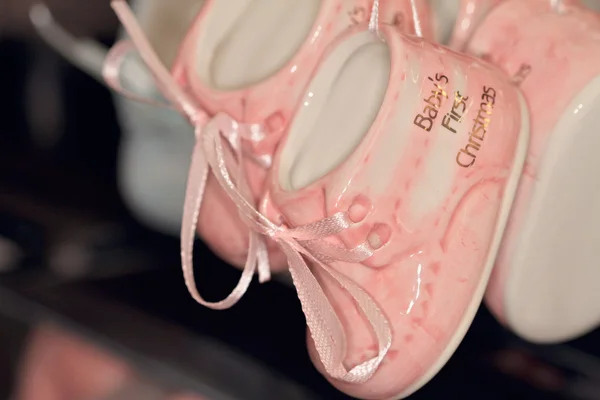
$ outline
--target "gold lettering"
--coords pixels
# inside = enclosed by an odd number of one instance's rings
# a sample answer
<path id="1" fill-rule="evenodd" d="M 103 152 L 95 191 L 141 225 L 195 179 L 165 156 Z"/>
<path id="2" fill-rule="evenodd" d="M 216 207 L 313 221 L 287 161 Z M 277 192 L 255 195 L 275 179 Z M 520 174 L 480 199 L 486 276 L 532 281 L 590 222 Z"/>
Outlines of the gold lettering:
<path id="1" fill-rule="evenodd" d="M 443 119 L 442 122 L 442 126 L 444 127 L 453 133 L 456 133 L 456 130 L 451 126 L 451 122 L 453 119 L 451 115 L 447 114 L 446 114 Z"/>
<path id="2" fill-rule="evenodd" d="M 444 75 L 439 73 L 435 75 L 435 81 L 432 77 L 428 77 L 428 80 L 432 82 L 433 86 L 428 97 L 423 98 L 424 106 L 422 112 L 416 116 L 413 122 L 416 126 L 428 132 L 430 132 L 442 106 L 445 99 L 447 99 L 448 95 L 445 90 L 445 86 L 448 82 L 448 78 Z"/>
<path id="3" fill-rule="evenodd" d="M 476 163 L 477 155 L 484 143 L 486 133 L 491 122 L 497 93 L 493 87 L 484 87 L 480 105 L 476 117 L 472 120 L 473 124 L 469 136 L 468 143 L 456 154 L 456 163 L 461 167 L 468 168 Z"/>
<path id="4" fill-rule="evenodd" d="M 415 117 L 413 124 L 417 126 L 428 132 L 430 132 L 432 128 L 433 124 L 433 119 L 429 118 L 426 117 L 420 114 Z"/>
<path id="5" fill-rule="evenodd" d="M 456 121 L 458 123 L 462 122 L 464 112 L 467 110 L 467 106 L 466 101 L 468 101 L 468 97 L 463 97 L 458 90 L 455 94 L 455 96 L 451 111 L 445 115 L 442 121 L 442 126 L 449 130 L 449 131 L 453 133 L 457 133 L 456 129 L 452 125 L 452 121 Z"/>
<path id="6" fill-rule="evenodd" d="M 457 164 L 462 167 L 464 168 L 468 168 L 472 166 L 475 163 L 476 157 L 475 155 L 469 154 L 467 150 L 463 149 L 462 149 L 457 153 L 456 160 Z M 464 159 L 468 160 L 465 162 L 463 162 L 463 158 Z"/>

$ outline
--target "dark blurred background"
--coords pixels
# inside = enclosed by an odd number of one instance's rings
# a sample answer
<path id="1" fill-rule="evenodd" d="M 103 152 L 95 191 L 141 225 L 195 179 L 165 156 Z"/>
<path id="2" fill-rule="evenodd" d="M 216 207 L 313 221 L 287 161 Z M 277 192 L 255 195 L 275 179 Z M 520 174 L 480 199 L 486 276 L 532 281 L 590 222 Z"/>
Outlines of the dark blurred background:
<path id="1" fill-rule="evenodd" d="M 227 312 L 208 311 L 190 300 L 180 275 L 178 241 L 172 231 L 140 219 L 124 204 L 119 178 L 119 151 L 122 135 L 112 94 L 102 85 L 65 61 L 38 38 L 28 21 L 29 0 L 0 0 L 0 399 L 25 400 L 98 400 L 119 392 L 119 399 L 159 400 L 182 393 L 197 393 L 197 399 L 348 399 L 329 386 L 313 369 L 306 352 L 304 319 L 292 287 L 278 281 L 254 286 L 240 304 Z M 531 399 L 600 399 L 600 335 L 594 333 L 566 346 L 531 346 L 510 335 L 482 308 L 468 336 L 451 362 L 429 385 L 413 397 L 425 399 L 466 398 L 505 399 L 514 396 Z M 106 0 L 47 0 L 57 20 L 77 36 L 93 37 L 108 46 L 115 40 L 118 26 Z M 200 244 L 196 260 L 201 260 L 200 286 L 211 300 L 222 296 L 236 282 L 238 272 L 220 262 Z M 75 380 L 83 387 L 72 387 Z"/>

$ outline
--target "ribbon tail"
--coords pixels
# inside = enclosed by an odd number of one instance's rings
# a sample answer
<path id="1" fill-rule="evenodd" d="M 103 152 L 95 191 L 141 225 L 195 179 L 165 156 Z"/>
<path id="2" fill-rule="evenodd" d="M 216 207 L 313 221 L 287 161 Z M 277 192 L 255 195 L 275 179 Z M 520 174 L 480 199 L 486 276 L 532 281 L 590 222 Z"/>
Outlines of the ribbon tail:
<path id="1" fill-rule="evenodd" d="M 265 238 L 261 235 L 251 230 L 250 235 L 250 239 L 256 237 L 256 243 L 255 251 L 253 246 L 249 246 L 249 252 L 255 252 L 257 256 L 257 263 L 259 282 L 262 283 L 268 282 L 271 278 L 269 255 L 267 247 Z"/>
<path id="2" fill-rule="evenodd" d="M 306 318 L 306 322 L 320 359 L 327 373 L 335 379 L 343 379 L 347 373 L 342 363 L 345 357 L 346 343 L 345 335 L 342 325 L 326 295 L 301 254 L 289 242 L 280 242 L 281 247 L 288 259 L 290 271 L 304 313 Z"/>
<path id="3" fill-rule="evenodd" d="M 256 220 L 249 216 L 247 210 L 253 208 L 247 199 L 252 199 L 252 193 L 249 187 L 245 173 L 243 153 L 238 124 L 223 114 L 219 114 L 206 126 L 203 132 L 203 136 L 207 153 L 207 160 L 221 186 L 237 206 L 239 216 L 249 228 L 250 239 L 248 254 L 256 256 L 259 282 L 264 283 L 271 279 L 269 256 L 265 238 L 253 228 L 259 226 Z M 228 171 L 230 163 L 221 144 L 222 134 L 233 151 L 234 160 L 230 161 L 236 166 L 235 183 L 230 177 Z"/>
<path id="4" fill-rule="evenodd" d="M 387 318 L 377 305 L 374 299 L 370 296 L 356 283 L 341 273 L 326 265 L 320 264 L 348 293 L 354 300 L 368 321 L 377 340 L 378 350 L 378 355 L 354 367 L 340 379 L 346 382 L 358 384 L 366 382 L 373 376 L 383 361 L 392 345 L 392 330 Z"/>
<path id="5" fill-rule="evenodd" d="M 309 252 L 299 243 L 291 241 L 291 251 L 296 255 L 286 252 L 290 261 L 290 269 L 294 278 L 292 269 L 305 268 L 310 271 L 302 255 L 303 254 L 313 263 L 327 272 L 352 298 L 368 321 L 377 340 L 378 355 L 348 370 L 342 363 L 345 357 L 345 342 L 341 341 L 336 346 L 343 346 L 338 352 L 341 358 L 328 360 L 331 364 L 327 367 L 317 345 L 317 339 L 313 336 L 317 350 L 327 371 L 332 377 L 345 382 L 356 384 L 367 382 L 377 370 L 391 347 L 393 334 L 389 322 L 372 297 L 367 294 L 361 287 L 348 277 L 325 264 Z M 338 317 L 334 315 L 340 327 L 333 327 L 336 323 L 329 319 L 325 321 L 331 327 L 327 330 L 332 332 L 342 330 L 337 335 L 344 340 L 345 334 Z M 332 307 L 319 285 L 318 290 L 310 289 L 314 296 L 322 297 L 321 303 L 327 302 L 326 310 Z M 328 342 L 321 345 L 333 346 L 332 341 Z M 297 286 L 298 292 L 301 293 L 301 287 Z M 294 256 L 294 262 L 291 261 L 290 256 Z M 316 281 L 315 277 L 311 274 L 311 278 Z M 304 303 L 301 297 L 302 304 L 304 310 Z M 329 371 L 336 371 L 335 374 Z"/>

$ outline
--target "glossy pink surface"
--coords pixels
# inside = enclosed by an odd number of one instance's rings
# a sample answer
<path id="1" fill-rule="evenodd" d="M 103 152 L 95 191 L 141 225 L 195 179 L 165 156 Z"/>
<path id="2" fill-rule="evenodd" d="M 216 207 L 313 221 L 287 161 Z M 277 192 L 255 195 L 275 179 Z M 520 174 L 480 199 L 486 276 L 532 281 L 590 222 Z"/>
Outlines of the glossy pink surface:
<path id="1" fill-rule="evenodd" d="M 550 9 L 550 2 L 543 0 L 507 0 L 493 11 L 482 24 L 469 44 L 467 51 L 493 61 L 510 76 L 516 76 L 523 82 L 519 85 L 530 107 L 531 131 L 531 140 L 524 172 L 504 239 L 486 297 L 486 301 L 494 313 L 501 321 L 505 320 L 503 301 L 505 294 L 505 284 L 511 268 L 509 261 L 522 222 L 526 217 L 534 183 L 554 127 L 575 95 L 584 88 L 587 83 L 600 73 L 600 20 L 595 13 L 579 7 L 571 0 L 563 13 L 557 13 Z"/>
<path id="2" fill-rule="evenodd" d="M 462 51 L 478 25 L 492 9 L 505 0 L 460 0 L 460 7 L 454 30 L 449 45 L 449 47 L 457 51 Z"/>
<path id="3" fill-rule="evenodd" d="M 326 48 L 343 32 L 352 26 L 368 24 L 373 3 L 372 0 L 333 0 L 323 1 L 320 10 L 309 35 L 297 53 L 282 69 L 263 81 L 240 90 L 222 91 L 210 87 L 201 81 L 195 70 L 195 58 L 202 41 L 211 32 L 206 32 L 204 22 L 211 12 L 216 0 L 207 0 L 185 38 L 172 71 L 180 84 L 197 99 L 200 106 L 210 114 L 225 112 L 241 123 L 258 124 L 263 126 L 267 138 L 255 146 L 248 143 L 247 150 L 257 156 L 271 156 L 280 141 L 283 130 L 291 118 L 307 82 Z M 229 201 L 213 179 L 209 179 L 205 199 L 206 205 L 201 212 L 198 227 L 200 234 L 208 245 L 228 262 L 240 266 L 244 263 L 247 247 L 248 229 L 239 219 L 235 206 Z M 380 22 L 384 24 L 408 20 L 398 17 L 399 13 L 410 15 L 410 3 L 406 1 L 383 0 L 380 13 Z M 254 194 L 258 196 L 262 193 L 267 170 L 252 162 L 247 162 L 248 179 Z M 286 268 L 284 258 L 279 254 L 272 254 L 272 266 L 274 270 Z M 398 24 L 397 29 L 412 29 L 413 25 Z M 253 62 L 261 63 L 260 57 Z"/>
<path id="4" fill-rule="evenodd" d="M 516 151 L 521 127 L 521 113 L 517 91 L 499 71 L 483 62 L 417 39 L 401 35 L 385 27 L 382 32 L 390 49 L 392 68 L 386 97 L 377 118 L 362 142 L 352 155 L 332 172 L 305 188 L 297 191 L 286 191 L 279 185 L 280 165 L 288 138 L 284 139 L 276 155 L 268 183 L 269 190 L 263 202 L 263 211 L 274 221 L 282 221 L 291 227 L 309 223 L 345 210 L 363 223 L 357 228 L 343 233 L 335 239 L 350 248 L 369 238 L 377 237 L 382 244 L 370 259 L 363 264 L 335 262 L 332 266 L 357 282 L 372 296 L 390 320 L 394 336 L 392 347 L 379 370 L 370 381 L 360 386 L 331 382 L 345 392 L 361 398 L 382 399 L 397 396 L 437 369 L 450 355 L 443 352 L 454 347 L 461 338 L 480 299 L 476 292 L 490 273 L 485 264 L 491 251 L 493 239 L 499 235 L 499 213 L 504 200 L 511 202 L 513 193 L 505 193 L 507 181 L 519 163 Z M 376 354 L 375 341 L 352 301 L 319 270 L 314 270 L 348 333 L 347 365 L 352 366 Z M 309 338 L 309 347 L 317 368 L 321 368 Z M 449 118 L 453 108 L 462 122 Z"/>

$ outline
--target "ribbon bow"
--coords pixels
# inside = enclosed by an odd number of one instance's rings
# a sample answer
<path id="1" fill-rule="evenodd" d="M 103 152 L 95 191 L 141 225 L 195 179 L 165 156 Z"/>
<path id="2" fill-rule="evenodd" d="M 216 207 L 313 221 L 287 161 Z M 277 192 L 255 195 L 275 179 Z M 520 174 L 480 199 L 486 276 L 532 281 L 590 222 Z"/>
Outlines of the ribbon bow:
<path id="1" fill-rule="evenodd" d="M 331 260 L 362 262 L 374 253 L 367 241 L 352 250 L 321 240 L 354 226 L 354 222 L 342 212 L 314 223 L 294 228 L 276 225 L 256 209 L 244 173 L 241 139 L 253 140 L 257 137 L 252 126 L 241 124 L 222 112 L 210 119 L 177 84 L 155 54 L 125 1 L 113 0 L 112 6 L 130 35 L 131 40 L 149 69 L 153 74 L 164 95 L 186 115 L 194 126 L 197 141 L 193 153 L 189 176 L 184 209 L 181 239 L 182 266 L 187 287 L 194 299 L 206 307 L 220 310 L 230 308 L 244 295 L 257 269 L 260 282 L 268 281 L 270 274 L 265 237 L 269 237 L 278 243 L 288 260 L 290 271 L 317 351 L 326 371 L 332 378 L 351 383 L 363 383 L 370 379 L 377 370 L 391 346 L 392 334 L 388 321 L 373 299 L 356 283 L 327 264 Z M 192 253 L 196 226 L 209 171 L 214 175 L 221 186 L 237 206 L 240 215 L 250 229 L 248 256 L 240 281 L 230 295 L 222 301 L 213 303 L 205 301 L 198 292 L 193 276 Z M 378 355 L 349 370 L 342 364 L 345 358 L 346 344 L 344 329 L 330 302 L 308 265 L 306 260 L 325 271 L 339 283 L 355 301 L 374 331 L 378 345 Z M 123 48 L 116 47 L 114 54 L 108 58 L 108 75 L 114 79 L 115 75 L 114 61 L 122 55 Z M 223 140 L 229 144 L 227 151 L 223 145 Z M 233 178 L 230 170 L 236 170 Z"/>

